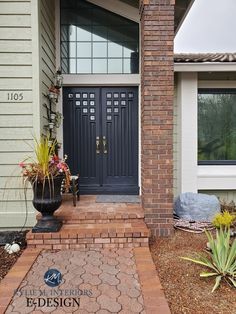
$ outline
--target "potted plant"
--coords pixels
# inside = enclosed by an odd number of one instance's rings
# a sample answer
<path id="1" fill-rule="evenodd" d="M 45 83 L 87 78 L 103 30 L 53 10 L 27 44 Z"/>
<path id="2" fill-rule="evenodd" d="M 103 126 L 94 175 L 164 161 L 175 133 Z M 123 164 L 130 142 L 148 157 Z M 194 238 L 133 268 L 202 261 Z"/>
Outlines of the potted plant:
<path id="1" fill-rule="evenodd" d="M 48 96 L 50 100 L 55 100 L 56 102 L 58 101 L 58 97 L 60 93 L 59 89 L 58 89 L 54 86 L 52 85 L 49 89 Z"/>
<path id="2" fill-rule="evenodd" d="M 35 146 L 34 148 L 35 158 L 27 158 L 24 162 L 20 163 L 24 180 L 24 184 L 30 181 L 33 191 L 33 205 L 42 215 L 42 217 L 33 228 L 32 232 L 36 233 L 41 232 L 55 232 L 59 231 L 62 225 L 62 222 L 53 216 L 54 212 L 59 208 L 62 202 L 61 189 L 63 179 L 65 179 L 65 184 L 67 188 L 70 183 L 70 173 L 68 165 L 66 163 L 65 159 L 61 160 L 59 158 L 55 153 L 56 144 L 56 140 L 50 143 L 49 138 L 41 136 L 40 141 L 35 140 Z"/>

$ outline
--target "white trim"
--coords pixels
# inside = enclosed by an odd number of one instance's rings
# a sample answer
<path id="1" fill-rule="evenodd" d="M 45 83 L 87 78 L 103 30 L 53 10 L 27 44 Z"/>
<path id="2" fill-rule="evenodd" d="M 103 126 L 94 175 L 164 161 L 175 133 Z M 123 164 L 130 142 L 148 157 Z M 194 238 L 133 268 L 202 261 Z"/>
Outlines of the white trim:
<path id="1" fill-rule="evenodd" d="M 139 23 L 139 9 L 137 8 L 135 8 L 121 1 L 117 0 L 111 0 L 107 1 L 101 0 L 87 0 L 87 1 L 103 8 L 118 15 L 122 16 L 126 18 L 135 22 Z"/>
<path id="2" fill-rule="evenodd" d="M 180 171 L 177 172 L 180 173 L 180 178 L 178 178 L 178 192 L 182 193 L 185 192 L 197 192 L 197 83 L 198 85 L 197 77 L 197 73 L 180 73 L 178 77 L 178 94 L 177 101 L 178 111 L 179 137 L 180 142 L 179 145 L 179 157 L 180 159 L 178 167 L 180 167 Z"/>
<path id="3" fill-rule="evenodd" d="M 103 85 L 110 86 L 126 86 L 139 85 L 140 83 L 140 75 L 138 74 L 125 74 L 127 75 L 122 74 L 118 75 L 109 74 L 105 74 L 93 75 L 95 74 L 83 75 L 76 74 L 74 75 L 69 74 L 67 75 L 63 75 L 63 86 L 69 85 L 70 86 L 86 86 L 84 85 L 91 86 L 99 86 Z"/>
<path id="4" fill-rule="evenodd" d="M 206 62 L 204 63 L 175 63 L 174 66 L 174 71 L 177 72 L 223 72 L 235 72 L 236 70 L 236 62 L 232 63 L 230 62 L 226 63 L 222 63 Z"/>
<path id="5" fill-rule="evenodd" d="M 222 81 L 212 80 L 214 81 L 205 80 L 197 81 L 197 73 L 192 73 L 187 72 L 183 73 L 178 73 L 178 80 L 177 101 L 178 109 L 178 123 L 179 133 L 178 141 L 180 142 L 178 148 L 179 153 L 178 164 L 178 187 L 178 193 L 188 192 L 186 191 L 196 192 L 199 190 L 236 190 L 236 165 L 197 165 L 197 135 L 198 137 L 197 126 L 198 115 L 197 108 L 197 92 L 198 88 L 236 88 L 236 81 Z"/>
<path id="6" fill-rule="evenodd" d="M 219 166 L 213 165 L 209 166 L 198 166 L 198 189 L 201 190 L 220 190 L 235 189 L 236 187 L 236 166 L 234 165 L 228 165 L 230 166 L 224 165 Z"/>

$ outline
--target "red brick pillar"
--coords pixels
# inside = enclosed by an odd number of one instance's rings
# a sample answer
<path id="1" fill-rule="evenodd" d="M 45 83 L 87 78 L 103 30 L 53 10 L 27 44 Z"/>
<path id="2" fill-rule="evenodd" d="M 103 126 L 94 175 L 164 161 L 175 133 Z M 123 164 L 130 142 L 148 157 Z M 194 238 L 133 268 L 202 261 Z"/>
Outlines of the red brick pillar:
<path id="1" fill-rule="evenodd" d="M 153 236 L 167 236 L 171 234 L 173 230 L 173 122 L 173 114 L 174 72 L 173 68 L 174 64 L 173 59 L 174 23 L 174 0 L 143 0 L 140 5 L 141 23 L 141 131 L 142 150 L 141 165 L 142 187 L 142 202 L 145 213 L 145 220 L 149 228 L 151 228 Z"/>

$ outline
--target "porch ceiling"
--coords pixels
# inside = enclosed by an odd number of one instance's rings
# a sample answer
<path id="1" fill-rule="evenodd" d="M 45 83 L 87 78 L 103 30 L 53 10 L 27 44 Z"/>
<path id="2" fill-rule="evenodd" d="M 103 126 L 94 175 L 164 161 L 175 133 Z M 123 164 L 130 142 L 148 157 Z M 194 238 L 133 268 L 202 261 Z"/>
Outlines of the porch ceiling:
<path id="1" fill-rule="evenodd" d="M 177 32 L 181 25 L 183 21 L 191 7 L 194 1 L 195 0 L 176 0 L 175 3 L 175 32 Z M 139 6 L 139 0 L 121 0 L 121 2 L 123 2 L 133 7 L 138 8 Z"/>

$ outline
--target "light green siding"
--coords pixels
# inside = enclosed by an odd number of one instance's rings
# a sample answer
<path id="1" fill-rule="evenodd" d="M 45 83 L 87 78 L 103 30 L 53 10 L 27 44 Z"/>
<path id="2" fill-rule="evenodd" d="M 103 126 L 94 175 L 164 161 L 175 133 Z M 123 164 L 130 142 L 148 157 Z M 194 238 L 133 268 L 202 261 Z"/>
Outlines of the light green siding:
<path id="1" fill-rule="evenodd" d="M 26 206 L 28 211 L 28 218 L 26 226 L 32 226 L 35 221 L 35 211 L 32 205 L 32 192 L 30 187 L 26 193 L 27 203 L 25 201 L 25 196 L 20 171 L 19 162 L 32 154 L 33 137 L 38 135 L 44 131 L 44 125 L 48 124 L 45 118 L 46 115 L 42 105 L 46 100 L 43 94 L 47 94 L 48 88 L 54 80 L 52 80 L 55 70 L 55 15 L 54 0 L 41 0 L 43 1 L 32 0 L 12 1 L 0 0 L 0 228 L 21 228 L 25 220 Z M 15 92 L 18 95 L 18 100 L 14 99 Z M 19 95 L 21 92 L 23 96 L 23 100 Z"/>
<path id="2" fill-rule="evenodd" d="M 49 104 L 47 100 L 44 95 L 47 95 L 49 87 L 53 84 L 53 77 L 55 73 L 56 67 L 56 54 L 55 41 L 56 43 L 55 36 L 55 5 L 53 0 L 47 1 L 49 0 L 42 0 L 40 10 L 40 59 L 41 81 L 41 103 Z M 46 108 L 42 106 L 41 109 L 41 130 L 45 132 L 47 131 L 44 126 L 48 124 L 47 117 Z M 56 110 L 55 106 L 52 107 L 53 111 L 57 111 Z"/>
<path id="3" fill-rule="evenodd" d="M 24 200 L 24 192 L 18 164 L 29 154 L 31 154 L 32 149 L 29 144 L 32 144 L 33 130 L 33 120 L 32 97 L 33 91 L 32 82 L 33 78 L 32 73 L 32 46 L 31 7 L 31 1 L 25 1 L 18 2 L 12 1 L 0 1 L 0 228 L 21 227 L 25 221 L 26 204 Z M 34 211 L 30 202 L 28 205 L 29 217 L 26 225 L 32 225 L 34 218 Z M 19 95 L 21 92 L 24 98 L 14 99 L 14 95 Z M 31 197 L 28 191 L 27 198 Z"/>

